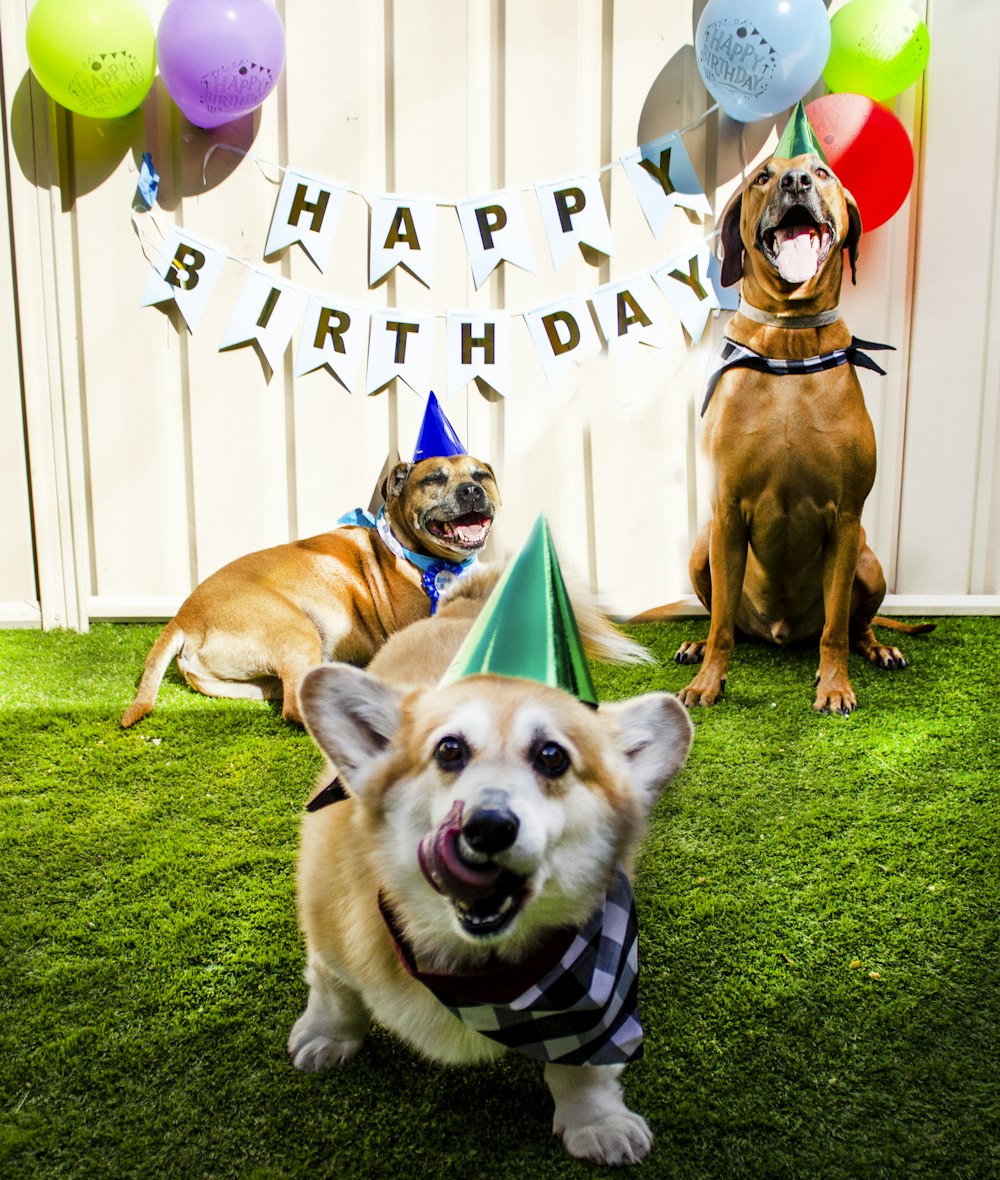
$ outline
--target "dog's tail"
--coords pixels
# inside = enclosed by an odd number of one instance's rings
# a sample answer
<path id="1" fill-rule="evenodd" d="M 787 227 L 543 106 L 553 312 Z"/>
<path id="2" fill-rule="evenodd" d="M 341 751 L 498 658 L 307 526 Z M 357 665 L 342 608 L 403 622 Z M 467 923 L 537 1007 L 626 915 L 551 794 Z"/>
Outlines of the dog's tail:
<path id="1" fill-rule="evenodd" d="M 936 627 L 936 623 L 908 624 L 892 618 L 877 615 L 871 620 L 872 626 L 879 626 L 907 634 L 922 634 L 932 632 Z"/>
<path id="2" fill-rule="evenodd" d="M 567 587 L 587 658 L 623 664 L 634 663 L 654 663 L 655 659 L 645 647 L 621 631 L 598 605 L 590 594 L 571 584 Z"/>
<path id="3" fill-rule="evenodd" d="M 121 726 L 126 729 L 147 715 L 152 711 L 159 686 L 165 673 L 171 662 L 181 650 L 184 640 L 184 634 L 175 618 L 167 624 L 149 652 L 135 698 L 132 703 L 125 711 L 121 719 Z"/>

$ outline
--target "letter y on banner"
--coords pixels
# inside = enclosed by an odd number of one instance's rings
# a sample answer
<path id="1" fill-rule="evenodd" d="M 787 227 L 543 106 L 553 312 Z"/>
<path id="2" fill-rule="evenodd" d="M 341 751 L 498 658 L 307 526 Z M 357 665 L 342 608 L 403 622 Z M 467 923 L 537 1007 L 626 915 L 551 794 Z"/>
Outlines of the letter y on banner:
<path id="1" fill-rule="evenodd" d="M 282 357 L 301 318 L 307 302 L 306 293 L 300 288 L 259 271 L 252 271 L 245 284 L 219 347 L 221 351 L 251 343 L 256 345 L 273 373 L 279 367 Z"/>
<path id="2" fill-rule="evenodd" d="M 619 159 L 631 183 L 654 237 L 659 235 L 670 213 L 675 206 L 681 206 L 705 215 L 712 214 L 711 206 L 697 177 L 679 132 L 673 132 L 648 143 Z"/>
<path id="3" fill-rule="evenodd" d="M 709 275 L 709 267 L 712 255 L 708 243 L 703 242 L 674 258 L 652 272 L 653 279 L 675 311 L 694 342 L 699 342 L 711 312 L 721 305 Z"/>
<path id="4" fill-rule="evenodd" d="M 292 244 L 299 243 L 320 271 L 324 272 L 348 189 L 307 173 L 287 168 L 278 192 L 264 252 L 266 258 Z"/>
<path id="5" fill-rule="evenodd" d="M 148 306 L 174 300 L 190 332 L 195 331 L 228 257 L 224 251 L 176 226 L 172 226 L 167 233 L 140 301 L 140 306 Z"/>
<path id="6" fill-rule="evenodd" d="M 554 268 L 558 269 L 570 255 L 575 244 L 585 244 L 610 257 L 614 252 L 612 235 L 598 173 L 592 173 L 536 187 L 542 219 L 548 240 Z"/>

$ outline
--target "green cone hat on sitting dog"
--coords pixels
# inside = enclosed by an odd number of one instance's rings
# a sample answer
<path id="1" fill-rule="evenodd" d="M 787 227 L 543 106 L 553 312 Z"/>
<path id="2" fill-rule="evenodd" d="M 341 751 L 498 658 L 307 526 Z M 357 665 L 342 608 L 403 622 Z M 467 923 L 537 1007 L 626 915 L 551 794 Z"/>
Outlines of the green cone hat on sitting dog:
<path id="1" fill-rule="evenodd" d="M 418 436 L 413 458 L 414 463 L 430 458 L 463 455 L 467 453 L 457 434 L 445 415 L 434 393 L 430 391 Z"/>
<path id="2" fill-rule="evenodd" d="M 464 676 L 486 673 L 531 679 L 569 692 L 587 704 L 596 706 L 597 699 L 580 635 L 546 520 L 543 515 L 537 520 L 524 546 L 502 575 L 441 683 L 448 684 Z"/>
<path id="3" fill-rule="evenodd" d="M 815 154 L 828 166 L 826 157 L 805 112 L 801 99 L 796 105 L 772 155 L 785 159 L 793 159 L 804 154 Z"/>

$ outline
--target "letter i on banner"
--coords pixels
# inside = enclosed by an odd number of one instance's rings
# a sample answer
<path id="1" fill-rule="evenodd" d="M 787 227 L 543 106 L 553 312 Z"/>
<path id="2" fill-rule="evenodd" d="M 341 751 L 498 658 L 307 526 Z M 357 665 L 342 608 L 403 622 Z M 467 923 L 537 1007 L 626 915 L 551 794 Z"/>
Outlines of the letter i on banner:
<path id="1" fill-rule="evenodd" d="M 222 351 L 248 344 L 255 344 L 272 371 L 276 371 L 291 338 L 301 318 L 307 302 L 306 293 L 300 288 L 259 271 L 252 271 L 245 284 L 219 347 Z"/>
<path id="2" fill-rule="evenodd" d="M 369 285 L 374 286 L 397 265 L 402 265 L 429 288 L 432 283 L 434 265 L 437 210 L 436 203 L 430 198 L 410 199 L 389 194 L 372 197 L 371 204 L 369 259 Z"/>
<path id="3" fill-rule="evenodd" d="M 720 302 L 709 275 L 711 252 L 708 244 L 704 242 L 667 262 L 652 273 L 653 279 L 675 311 L 694 342 L 699 343 L 710 313 L 719 308 Z"/>
<path id="4" fill-rule="evenodd" d="M 284 174 L 275 204 L 264 252 L 266 258 L 292 244 L 299 243 L 321 272 L 325 269 L 348 189 L 315 176 L 288 168 Z"/>
<path id="5" fill-rule="evenodd" d="M 500 395 L 507 397 L 510 353 L 509 330 L 509 317 L 502 312 L 448 311 L 446 319 L 447 390 L 449 397 L 475 379 L 479 379 Z"/>
<path id="6" fill-rule="evenodd" d="M 598 173 L 570 178 L 559 182 L 536 186 L 536 190 L 543 223 L 549 243 L 553 265 L 557 270 L 572 253 L 574 244 L 586 245 L 610 257 L 614 251 L 612 235 Z"/>
<path id="7" fill-rule="evenodd" d="M 294 376 L 300 377 L 325 365 L 339 382 L 350 392 L 354 392 L 360 365 L 366 354 L 369 333 L 370 315 L 363 307 L 332 300 L 325 295 L 310 295 L 295 355 Z"/>
<path id="8" fill-rule="evenodd" d="M 178 308 L 190 332 L 195 331 L 228 257 L 224 251 L 178 227 L 172 225 L 166 236 L 140 300 L 140 306 L 149 306 L 172 300 Z"/>
<path id="9" fill-rule="evenodd" d="M 478 290 L 500 262 L 510 262 L 531 273 L 537 273 L 536 266 L 521 198 L 516 192 L 505 190 L 455 204 L 456 210 L 464 236 L 475 285 Z"/>
<path id="10" fill-rule="evenodd" d="M 587 302 L 582 297 L 574 296 L 555 303 L 522 313 L 546 376 L 553 390 L 557 390 L 569 371 L 577 363 L 598 355 L 602 349 L 601 341 L 593 322 Z"/>
<path id="11" fill-rule="evenodd" d="M 368 394 L 379 391 L 397 376 L 422 397 L 432 385 L 432 368 L 435 322 L 435 316 L 431 314 L 410 313 L 395 309 L 372 311 L 366 384 Z"/>

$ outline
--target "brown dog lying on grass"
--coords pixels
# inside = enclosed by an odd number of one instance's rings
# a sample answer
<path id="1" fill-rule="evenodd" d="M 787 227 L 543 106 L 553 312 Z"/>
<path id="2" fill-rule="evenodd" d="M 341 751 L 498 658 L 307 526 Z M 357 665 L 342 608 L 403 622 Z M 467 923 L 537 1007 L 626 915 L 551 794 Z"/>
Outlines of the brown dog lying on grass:
<path id="1" fill-rule="evenodd" d="M 875 616 L 887 588 L 879 561 L 867 544 L 860 517 L 876 473 L 875 437 L 854 364 L 875 368 L 838 313 L 845 248 L 854 268 L 862 226 L 856 204 L 815 150 L 791 158 L 770 157 L 732 201 L 722 217 L 723 284 L 742 283 L 740 308 L 728 325 L 722 361 L 705 406 L 702 442 L 712 470 L 712 518 L 696 540 L 689 564 L 693 588 L 711 616 L 707 640 L 682 644 L 675 657 L 680 664 L 703 662 L 700 671 L 678 695 L 687 706 L 716 704 L 724 690 L 736 630 L 781 646 L 819 638 L 820 657 L 814 710 L 848 715 L 858 704 L 847 673 L 850 647 L 882 669 L 907 666 L 900 650 L 880 644 L 872 629 L 873 621 L 911 633 L 931 627 L 911 627 Z M 655 610 L 636 617 L 639 622 L 659 617 Z"/>
<path id="2" fill-rule="evenodd" d="M 162 677 L 174 656 L 187 683 L 204 694 L 218 697 L 283 700 L 283 717 L 300 722 L 297 688 L 307 669 L 334 659 L 365 665 L 393 632 L 432 613 L 423 571 L 401 551 L 457 566 L 479 553 L 487 541 L 500 500 L 491 466 L 466 454 L 398 463 L 386 480 L 384 524 L 382 530 L 353 525 L 244 556 L 225 566 L 197 586 L 151 648 L 135 699 L 120 721 L 126 728 L 151 712 Z"/>

